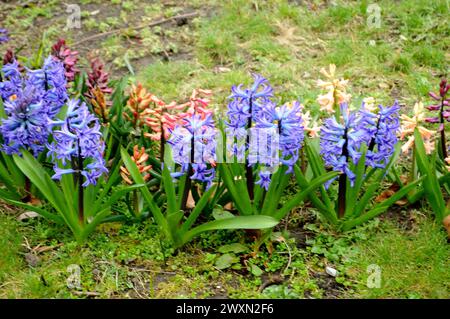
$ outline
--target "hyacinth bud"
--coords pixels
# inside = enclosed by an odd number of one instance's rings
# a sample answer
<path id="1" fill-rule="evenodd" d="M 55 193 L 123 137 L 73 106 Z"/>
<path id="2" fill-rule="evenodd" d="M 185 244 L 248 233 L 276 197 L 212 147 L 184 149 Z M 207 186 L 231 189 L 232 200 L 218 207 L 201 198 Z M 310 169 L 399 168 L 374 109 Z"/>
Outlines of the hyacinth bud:
<path id="1" fill-rule="evenodd" d="M 447 93 L 450 88 L 450 86 L 445 78 L 442 78 L 439 85 L 439 96 L 433 92 L 429 92 L 429 96 L 434 100 L 439 101 L 438 104 L 429 105 L 427 108 L 430 111 L 437 111 L 439 114 L 439 116 L 426 118 L 425 121 L 431 123 L 440 123 L 444 119 L 450 122 L 450 110 L 444 108 L 450 106 L 450 101 L 446 97 Z M 444 136 L 440 138 L 444 141 Z M 442 136 L 446 135 L 444 132 Z"/>
<path id="2" fill-rule="evenodd" d="M 180 113 L 180 117 L 187 117 L 191 116 L 195 114 L 200 114 L 203 119 L 208 115 L 212 114 L 212 110 L 207 108 L 210 103 L 210 96 L 212 95 L 212 91 L 198 88 L 199 89 L 194 89 L 188 102 L 185 103 L 179 106 L 182 108 L 186 107 L 187 111 L 181 114 Z"/>
<path id="3" fill-rule="evenodd" d="M 93 91 L 94 99 L 93 97 L 90 101 L 93 107 L 93 109 L 97 116 L 102 119 L 105 124 L 108 121 L 109 111 L 107 107 L 106 101 L 105 97 L 103 93 L 99 88 L 95 88 Z"/>
<path id="4" fill-rule="evenodd" d="M 145 133 L 145 136 L 154 140 L 161 140 L 162 135 L 166 141 L 170 135 L 170 131 L 174 129 L 176 125 L 180 122 L 181 118 L 180 114 L 174 111 L 180 111 L 186 107 L 183 105 L 179 105 L 173 101 L 171 103 L 167 104 L 162 100 L 153 95 L 152 94 L 151 99 L 152 105 L 144 111 L 142 115 L 144 119 L 145 123 L 150 129 L 152 133 Z"/>
<path id="5" fill-rule="evenodd" d="M 346 92 L 346 89 L 348 85 L 348 80 L 344 79 L 337 78 L 335 74 L 336 70 L 336 66 L 332 63 L 327 71 L 324 67 L 319 71 L 328 79 L 324 81 L 319 79 L 317 82 L 317 86 L 325 90 L 328 93 L 318 96 L 317 101 L 320 105 L 320 109 L 329 113 L 334 113 L 337 106 L 343 103 L 347 103 L 350 101 L 351 95 Z"/>
<path id="6" fill-rule="evenodd" d="M 439 118 L 437 117 L 427 117 L 429 118 L 425 118 L 425 121 L 429 123 L 439 123 Z"/>
<path id="7" fill-rule="evenodd" d="M 145 149 L 146 148 L 142 147 L 139 149 L 138 145 L 133 146 L 133 154 L 131 158 L 133 162 L 137 165 L 139 172 L 142 174 L 145 181 L 150 180 L 151 176 L 148 172 L 152 169 L 152 165 L 146 165 L 146 161 L 147 161 L 149 157 L 147 153 L 145 153 Z M 123 166 L 121 166 L 120 169 L 120 174 L 123 179 L 127 184 L 132 185 L 133 183 L 131 177 L 131 175 L 127 169 Z"/>
<path id="8" fill-rule="evenodd" d="M 429 96 L 435 100 L 439 101 L 441 99 L 433 92 L 429 92 Z"/>
<path id="9" fill-rule="evenodd" d="M 126 119 L 132 122 L 134 127 L 141 126 L 145 123 L 145 119 L 144 112 L 150 105 L 154 100 L 152 99 L 153 95 L 143 88 L 142 84 L 138 84 L 137 86 L 133 85 L 131 89 L 130 96 L 127 102 L 127 107 L 131 112 L 132 116 L 130 117 L 128 113 L 124 112 L 123 114 Z"/>
<path id="10" fill-rule="evenodd" d="M 447 119 L 447 121 L 450 121 L 450 110 L 446 110 L 448 111 L 445 111 L 442 113 L 443 117 Z"/>
<path id="11" fill-rule="evenodd" d="M 15 59 L 15 56 L 13 51 L 11 50 L 13 49 L 7 49 L 7 50 L 3 58 L 3 63 L 4 65 L 13 63 Z"/>
<path id="12" fill-rule="evenodd" d="M 108 87 L 109 77 L 108 73 L 104 71 L 104 65 L 99 58 L 96 58 L 91 61 L 91 70 L 88 74 L 87 84 L 88 90 L 85 95 L 89 100 L 95 98 L 94 95 L 95 89 L 98 88 L 104 95 L 108 95 L 112 93 L 112 88 Z M 112 103 L 106 100 L 106 105 L 108 106 L 112 105 Z"/>
<path id="13" fill-rule="evenodd" d="M 450 87 L 450 85 L 447 84 L 447 80 L 444 78 L 443 78 L 440 83 L 440 96 L 444 99 Z"/>
<path id="14" fill-rule="evenodd" d="M 18 62 L 12 49 L 8 48 L 3 58 L 3 65 L 11 64 L 15 62 L 15 60 L 18 64 L 18 68 L 19 72 L 21 72 L 25 71 L 24 67 Z"/>
<path id="15" fill-rule="evenodd" d="M 440 105 L 430 105 L 426 107 L 429 111 L 435 111 L 440 109 Z"/>
<path id="16" fill-rule="evenodd" d="M 66 80 L 70 82 L 74 80 L 76 75 L 80 72 L 76 67 L 78 60 L 78 51 L 73 51 L 68 48 L 64 39 L 59 39 L 52 47 L 52 56 L 59 61 L 63 63 L 65 71 Z"/>
<path id="17" fill-rule="evenodd" d="M 205 119 L 201 119 L 201 115 L 197 114 L 184 119 L 181 124 L 176 126 L 173 131 L 168 142 L 172 149 L 172 155 L 174 162 L 181 166 L 181 171 L 177 172 L 171 172 L 172 177 L 177 178 L 189 172 L 189 168 L 191 165 L 193 174 L 188 177 L 192 180 L 196 180 L 207 183 L 207 188 L 211 187 L 215 176 L 216 139 L 215 138 L 216 133 L 215 126 L 212 115 L 208 115 Z"/>

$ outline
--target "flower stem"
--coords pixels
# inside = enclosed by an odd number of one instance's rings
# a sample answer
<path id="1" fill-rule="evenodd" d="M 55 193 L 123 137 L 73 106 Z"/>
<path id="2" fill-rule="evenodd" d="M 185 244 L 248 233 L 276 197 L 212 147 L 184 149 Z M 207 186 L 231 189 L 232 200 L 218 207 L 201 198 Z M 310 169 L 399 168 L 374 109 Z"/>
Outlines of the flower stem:
<path id="1" fill-rule="evenodd" d="M 26 203 L 30 201 L 31 199 L 31 183 L 30 179 L 26 176 L 25 175 L 24 186 L 25 197 L 21 200 Z"/>
<path id="2" fill-rule="evenodd" d="M 181 209 L 183 211 L 185 211 L 187 207 L 187 202 L 190 190 L 192 185 L 191 176 L 193 174 L 192 165 L 193 161 L 194 163 L 195 156 L 194 158 L 195 152 L 195 147 L 194 132 L 192 133 L 191 144 L 191 159 L 189 164 L 188 165 L 188 169 L 183 193 Z"/>
<path id="3" fill-rule="evenodd" d="M 343 218 L 345 214 L 346 206 L 346 202 L 347 180 L 347 176 L 345 173 L 341 174 L 339 178 L 338 191 L 338 216 L 339 218 Z M 347 133 L 347 129 L 345 129 L 344 136 L 345 142 L 343 148 L 342 155 L 345 156 L 347 163 L 348 161 L 348 151 L 347 147 L 348 143 Z"/>
<path id="4" fill-rule="evenodd" d="M 375 137 L 376 137 L 379 131 L 380 127 L 380 118 L 378 115 L 378 119 L 376 127 L 376 131 L 371 140 L 369 144 L 368 151 L 373 151 L 375 147 L 376 143 Z"/>
<path id="5" fill-rule="evenodd" d="M 440 133 L 441 150 L 443 159 L 446 159 L 448 156 L 446 144 L 445 129 L 445 124 L 443 112 L 444 112 L 444 97 L 441 102 L 440 115 L 441 130 Z"/>
<path id="6" fill-rule="evenodd" d="M 340 106 L 338 102 L 338 99 L 337 90 L 338 89 L 334 88 L 333 95 L 334 102 L 335 116 L 337 121 L 338 121 L 339 123 L 341 114 L 340 110 Z"/>
<path id="7" fill-rule="evenodd" d="M 137 190 L 133 190 L 133 202 L 134 214 L 136 217 L 140 215 L 139 210 L 139 200 Z"/>
<path id="8" fill-rule="evenodd" d="M 304 149 L 305 147 L 305 145 L 303 145 L 303 146 L 300 150 L 300 159 L 301 163 L 300 164 L 301 166 L 301 170 L 303 174 L 305 174 L 307 169 L 306 162 L 306 158 Z"/>
<path id="9" fill-rule="evenodd" d="M 160 146 L 160 160 L 162 164 L 164 162 L 165 144 L 166 143 L 165 136 L 164 126 L 162 121 L 165 110 L 165 108 L 163 108 L 161 114 L 161 118 L 160 127 L 161 131 Z"/>
<path id="10" fill-rule="evenodd" d="M 415 181 L 417 176 L 416 175 L 416 151 L 415 146 L 412 151 L 412 162 L 410 175 L 409 182 L 411 183 Z"/>
<path id="11" fill-rule="evenodd" d="M 164 163 L 165 144 L 166 143 L 164 133 L 163 127 L 162 129 L 160 143 L 160 159 L 161 163 Z"/>
<path id="12" fill-rule="evenodd" d="M 78 140 L 78 164 L 77 162 L 78 168 L 77 172 L 78 186 L 78 215 L 79 221 L 83 226 L 84 222 L 84 197 L 83 178 L 82 172 L 83 166 L 83 159 L 81 155 L 81 149 Z"/>
<path id="13" fill-rule="evenodd" d="M 247 190 L 251 201 L 252 200 L 254 199 L 254 188 L 253 171 L 251 166 L 249 166 L 248 157 L 247 155 L 245 162 L 246 170 L 246 174 Z M 252 111 L 252 98 L 250 98 L 249 105 L 249 111 L 250 117 L 249 117 L 247 126 L 248 132 L 246 139 L 247 144 L 249 150 L 250 146 L 250 138 L 252 123 L 253 116 Z"/>
<path id="14" fill-rule="evenodd" d="M 346 174 L 341 174 L 339 178 L 338 193 L 338 216 L 339 218 L 343 218 L 345 214 L 346 204 L 346 194 L 347 182 L 347 178 Z"/>

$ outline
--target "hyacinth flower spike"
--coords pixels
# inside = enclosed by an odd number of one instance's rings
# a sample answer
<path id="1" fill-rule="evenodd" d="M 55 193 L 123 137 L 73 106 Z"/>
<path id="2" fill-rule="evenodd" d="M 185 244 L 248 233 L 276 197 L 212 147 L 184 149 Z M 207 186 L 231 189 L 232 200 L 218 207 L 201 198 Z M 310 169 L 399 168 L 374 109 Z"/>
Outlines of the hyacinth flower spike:
<path id="1" fill-rule="evenodd" d="M 400 107 L 397 101 L 395 101 L 394 105 L 386 107 L 379 105 L 378 109 L 374 106 L 368 105 L 366 100 L 359 112 L 360 118 L 360 129 L 366 132 L 367 140 L 365 141 L 368 147 L 366 154 L 366 165 L 376 168 L 385 168 L 395 150 L 395 145 L 397 144 L 398 140 L 397 134 L 400 127 L 399 116 Z"/>
<path id="2" fill-rule="evenodd" d="M 73 51 L 66 45 L 66 41 L 63 39 L 59 39 L 52 47 L 52 55 L 55 60 L 62 62 L 65 70 L 65 75 L 68 82 L 73 82 L 76 76 L 79 72 L 76 66 L 78 61 L 78 51 Z"/>
<path id="3" fill-rule="evenodd" d="M 48 145 L 48 156 L 53 160 L 55 173 L 52 177 L 53 179 L 60 180 L 64 174 L 74 174 L 74 179 L 77 183 L 79 192 L 78 197 L 78 215 L 80 223 L 85 223 L 84 210 L 84 189 L 90 185 L 95 185 L 100 177 L 104 174 L 108 172 L 103 158 L 104 146 L 98 120 L 94 115 L 90 113 L 85 103 L 82 103 L 78 100 L 70 100 L 68 103 L 68 108 L 66 116 L 64 120 L 57 120 L 52 122 L 54 141 Z M 70 167 L 66 168 L 69 163 Z M 60 167 L 61 163 L 64 167 Z"/>
<path id="4" fill-rule="evenodd" d="M 408 137 L 407 141 L 402 147 L 402 152 L 407 153 L 410 149 L 414 149 L 414 130 L 417 128 L 424 142 L 425 148 L 427 154 L 431 154 L 435 147 L 434 138 L 436 131 L 430 130 L 421 125 L 425 122 L 425 111 L 422 102 L 419 102 L 414 105 L 413 115 L 414 116 L 410 117 L 404 114 L 401 115 L 400 139 L 402 140 Z"/>
<path id="5" fill-rule="evenodd" d="M 430 111 L 438 112 L 438 116 L 430 117 L 425 118 L 425 121 L 431 123 L 438 123 L 439 125 L 438 131 L 440 132 L 440 147 L 439 152 L 443 159 L 448 158 L 448 153 L 446 141 L 445 130 L 445 122 L 450 120 L 450 99 L 446 97 L 450 87 L 450 85 L 444 77 L 440 82 L 439 89 L 439 93 L 429 92 L 429 96 L 437 103 L 426 107 Z"/>
<path id="6" fill-rule="evenodd" d="M 359 160 L 361 155 L 360 150 L 361 143 L 367 138 L 366 134 L 363 130 L 359 130 L 359 119 L 356 113 L 348 110 L 347 104 L 343 103 L 340 107 L 340 113 L 342 117 L 341 122 L 338 122 L 335 117 L 331 117 L 325 120 L 320 133 L 320 138 L 321 154 L 326 165 L 330 167 L 334 170 L 343 173 L 339 176 L 338 203 L 338 216 L 343 218 L 346 207 L 346 198 L 347 178 L 350 182 L 352 188 L 356 177 L 355 173 L 351 170 L 350 163 L 356 164 Z M 332 180 L 325 184 L 328 188 Z"/>
<path id="7" fill-rule="evenodd" d="M 230 100 L 228 107 L 227 115 L 228 119 L 226 133 L 239 141 L 242 137 L 246 137 L 246 144 L 243 148 L 234 143 L 231 146 L 231 152 L 237 155 L 243 153 L 245 154 L 245 150 L 249 148 L 250 142 L 250 134 L 246 133 L 252 128 L 253 124 L 258 122 L 265 106 L 270 103 L 273 96 L 273 89 L 265 78 L 257 74 L 253 74 L 254 82 L 251 87 L 244 89 L 242 84 L 232 87 L 232 93 L 229 98 Z M 252 200 L 254 196 L 254 186 L 252 165 L 246 156 L 245 160 L 246 164 L 246 171 L 247 189 Z M 263 176 L 267 182 L 268 172 Z"/>
<path id="8" fill-rule="evenodd" d="M 299 158 L 299 152 L 302 146 L 304 137 L 304 130 L 302 125 L 301 106 L 299 102 L 296 101 L 277 107 L 270 103 L 265 106 L 259 120 L 256 125 L 257 128 L 267 129 L 278 134 L 279 139 L 277 145 L 281 151 L 281 156 L 280 163 L 287 167 L 286 175 L 292 173 L 293 169 Z M 255 183 L 268 190 L 270 183 L 270 173 L 266 170 L 262 170 L 259 175 L 260 179 Z M 267 160 L 263 159 L 260 163 L 271 167 L 278 164 L 273 162 L 272 154 L 268 153 L 269 157 Z"/>
<path id="9" fill-rule="evenodd" d="M 183 119 L 183 125 L 179 125 L 171 132 L 171 136 L 168 142 L 172 149 L 172 154 L 174 162 L 182 167 L 180 172 L 172 172 L 172 177 L 179 177 L 187 173 L 187 176 L 181 202 L 181 209 L 185 211 L 189 193 L 191 189 L 191 180 L 195 180 L 207 183 L 207 189 L 211 188 L 215 175 L 215 156 L 216 144 L 215 137 L 216 133 L 211 113 L 203 119 L 201 114 L 195 114 L 188 118 Z"/>
<path id="10" fill-rule="evenodd" d="M 15 154 L 20 153 L 20 148 L 29 149 L 35 157 L 43 151 L 49 135 L 48 126 L 48 115 L 42 101 L 34 98 L 34 88 L 27 88 L 16 98 L 5 102 L 4 108 L 8 117 L 2 121 L 0 128 L 4 141 L 3 148 L 6 154 Z"/>
<path id="11" fill-rule="evenodd" d="M 170 132 L 180 123 L 181 119 L 180 115 L 174 112 L 182 110 L 184 106 L 177 105 L 174 101 L 168 104 L 154 95 L 150 94 L 148 97 L 150 102 L 149 106 L 143 111 L 142 116 L 144 119 L 145 123 L 150 129 L 152 133 L 144 133 L 145 136 L 153 140 L 160 141 L 160 161 L 164 162 L 165 146 L 166 142 L 170 136 Z"/>
<path id="12" fill-rule="evenodd" d="M 63 67 L 59 62 L 53 61 L 50 57 L 46 59 L 41 69 L 31 70 L 23 68 L 15 59 L 12 51 L 8 50 L 4 58 L 4 63 L 2 70 L 4 77 L 0 79 L 0 98 L 3 102 L 6 118 L 1 121 L 0 128 L 3 138 L 2 150 L 8 155 L 21 154 L 23 150 L 28 150 L 36 157 L 44 150 L 50 133 L 48 122 L 55 117 L 67 100 L 66 84 Z M 23 200 L 28 202 L 31 186 L 29 178 L 25 175 L 23 187 L 27 195 Z"/>
<path id="13" fill-rule="evenodd" d="M 320 154 L 323 160 L 323 168 L 313 168 L 314 176 L 319 176 L 329 169 L 340 173 L 338 180 L 338 199 L 335 204 L 324 189 L 321 193 L 321 198 L 311 195 L 311 201 L 331 223 L 338 224 L 344 229 L 349 229 L 385 211 L 391 204 L 405 196 L 419 181 L 406 185 L 399 190 L 387 201 L 379 201 L 366 211 L 370 198 L 376 194 L 384 179 L 397 151 L 397 133 L 399 129 L 399 106 L 396 101 L 392 106 L 374 106 L 368 107 L 365 102 L 359 110 L 349 111 L 347 104 L 341 104 L 339 121 L 334 115 L 324 121 L 320 133 Z M 307 144 L 308 158 L 321 166 L 316 149 Z M 298 181 L 303 187 L 307 186 L 306 179 Z M 333 179 L 324 184 L 326 190 L 333 181 Z M 362 188 L 366 183 L 371 183 L 368 188 Z M 363 189 L 365 193 L 360 195 Z"/>
<path id="14" fill-rule="evenodd" d="M 108 119 L 107 117 L 109 112 L 108 109 L 112 104 L 112 103 L 107 97 L 112 94 L 112 88 L 108 87 L 109 79 L 109 74 L 105 70 L 105 64 L 98 58 L 94 58 L 96 59 L 91 60 L 91 70 L 87 75 L 88 77 L 86 82 L 87 88 L 87 92 L 84 94 L 87 99 L 93 106 L 95 113 L 98 114 L 103 121 L 103 123 L 106 123 Z M 72 64 L 74 57 L 74 53 L 72 53 L 71 62 Z M 78 70 L 72 68 L 71 71 L 72 73 Z M 67 50 L 65 54 L 69 54 Z"/>
<path id="15" fill-rule="evenodd" d="M 150 106 L 153 101 L 154 103 L 154 96 L 145 89 L 142 84 L 138 83 L 137 85 L 132 84 L 129 96 L 126 107 L 127 111 L 123 112 L 124 118 L 131 122 L 133 127 L 135 130 L 139 127 L 142 127 L 145 123 L 145 112 Z"/>
<path id="16" fill-rule="evenodd" d="M 10 63 L 3 66 L 4 79 L 0 84 L 0 94 L 5 106 L 5 111 L 7 118 L 3 120 L 0 129 L 4 137 L 4 141 L 3 148 L 7 154 L 20 153 L 20 148 L 31 150 L 36 157 L 43 150 L 49 134 L 48 121 L 54 118 L 59 112 L 67 99 L 66 83 L 62 66 L 59 62 L 54 61 L 49 57 L 45 61 L 42 69 L 34 70 L 27 70 L 26 74 L 21 74 L 18 62 L 14 60 Z"/>
<path id="17" fill-rule="evenodd" d="M 320 110 L 324 111 L 328 113 L 336 113 L 336 116 L 339 117 L 340 105 L 343 103 L 347 103 L 350 101 L 351 95 L 346 92 L 346 89 L 348 85 L 348 80 L 342 79 L 337 78 L 335 74 L 336 70 L 336 66 L 333 64 L 331 64 L 328 71 L 323 68 L 319 71 L 326 77 L 326 81 L 318 79 L 317 84 L 318 87 L 327 91 L 327 93 L 323 95 L 318 96 L 317 101 L 320 106 Z"/>
<path id="18" fill-rule="evenodd" d="M 195 114 L 201 115 L 202 120 L 214 112 L 210 109 L 208 107 L 211 102 L 210 98 L 212 94 L 211 90 L 198 89 L 194 89 L 188 102 L 187 102 L 178 106 L 182 109 L 186 108 L 187 110 L 179 115 L 180 118 L 189 117 Z"/>

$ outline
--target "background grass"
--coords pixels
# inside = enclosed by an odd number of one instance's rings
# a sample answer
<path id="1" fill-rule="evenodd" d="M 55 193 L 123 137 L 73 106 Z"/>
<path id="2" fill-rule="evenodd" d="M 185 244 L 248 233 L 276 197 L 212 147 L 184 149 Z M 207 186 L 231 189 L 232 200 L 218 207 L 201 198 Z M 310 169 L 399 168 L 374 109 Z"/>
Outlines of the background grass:
<path id="1" fill-rule="evenodd" d="M 352 268 L 356 269 L 360 278 L 357 294 L 350 297 L 375 298 L 448 298 L 450 289 L 450 275 L 448 269 L 450 257 L 450 250 L 446 239 L 439 230 L 440 226 L 432 223 L 422 217 L 421 225 L 413 232 L 408 233 L 400 232 L 395 226 L 389 225 L 385 231 L 377 233 L 367 242 L 358 246 L 360 253 Z M 366 284 L 368 273 L 360 271 L 366 269 L 370 264 L 379 266 L 381 271 L 381 287 L 369 289 Z"/>

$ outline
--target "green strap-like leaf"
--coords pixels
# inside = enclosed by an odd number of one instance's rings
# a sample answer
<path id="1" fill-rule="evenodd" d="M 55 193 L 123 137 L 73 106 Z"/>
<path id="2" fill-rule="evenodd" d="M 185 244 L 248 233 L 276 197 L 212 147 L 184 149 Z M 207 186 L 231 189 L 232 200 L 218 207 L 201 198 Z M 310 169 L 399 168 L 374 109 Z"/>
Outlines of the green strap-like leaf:
<path id="1" fill-rule="evenodd" d="M 214 185 L 204 193 L 196 204 L 194 208 L 187 219 L 184 223 L 181 228 L 181 233 L 183 234 L 189 230 L 193 225 L 210 199 L 211 195 L 215 190 L 217 186 L 218 185 Z"/>
<path id="2" fill-rule="evenodd" d="M 179 211 L 179 207 L 177 204 L 177 198 L 173 181 L 173 179 L 167 167 L 168 166 L 165 166 L 162 173 L 164 189 L 167 197 L 167 215 L 174 214 L 172 213 L 176 213 Z"/>
<path id="3" fill-rule="evenodd" d="M 342 226 L 342 230 L 346 231 L 371 219 L 377 216 L 385 211 L 393 204 L 397 201 L 404 197 L 411 189 L 417 186 L 425 177 L 423 177 L 418 180 L 405 186 L 388 199 L 378 204 L 372 209 L 366 213 L 358 217 L 344 222 Z"/>
<path id="4" fill-rule="evenodd" d="M 327 181 L 337 176 L 339 172 L 329 172 L 312 180 L 309 184 L 308 187 L 303 190 L 285 204 L 278 211 L 274 212 L 273 216 L 278 220 L 280 220 L 285 217 L 285 215 L 302 201 L 307 197 L 309 193 L 313 191 Z"/>
<path id="5" fill-rule="evenodd" d="M 380 170 L 375 176 L 368 187 L 366 188 L 364 193 L 359 200 L 360 201 L 357 201 L 355 206 L 351 207 L 352 209 L 349 210 L 346 215 L 347 218 L 353 218 L 358 216 L 362 214 L 365 208 L 366 208 L 370 201 L 374 196 L 376 192 L 380 189 L 381 185 L 381 181 L 383 178 L 384 174 L 384 170 Z"/>
<path id="6" fill-rule="evenodd" d="M 290 174 L 286 174 L 287 167 L 283 165 L 277 171 L 275 175 L 276 178 L 275 181 L 271 181 L 261 212 L 261 214 L 266 215 L 270 215 L 276 211 L 278 207 L 281 197 L 284 193 L 284 191 L 288 184 L 290 178 Z"/>
<path id="7" fill-rule="evenodd" d="M 229 218 L 211 221 L 203 224 L 194 228 L 187 232 L 183 235 L 182 240 L 178 245 L 180 246 L 191 240 L 202 232 L 214 230 L 235 229 L 264 229 L 271 228 L 277 225 L 278 221 L 271 216 L 257 215 L 253 215 L 249 216 L 238 216 L 233 218 Z"/>
<path id="8" fill-rule="evenodd" d="M 306 138 L 305 143 L 305 147 L 308 159 L 308 163 L 311 168 L 313 172 L 314 177 L 318 177 L 326 173 L 325 167 L 324 163 L 317 150 L 313 142 Z M 319 189 L 321 193 L 321 197 L 324 203 L 329 209 L 334 210 L 334 206 L 329 197 L 326 190 L 325 190 L 324 186 L 320 186 Z"/>
<path id="9" fill-rule="evenodd" d="M 346 197 L 346 201 L 345 214 L 346 215 L 355 207 L 361 187 L 362 187 L 365 175 L 366 167 L 366 157 L 367 147 L 363 144 L 360 158 L 356 166 L 351 164 L 354 168 L 354 172 L 356 176 L 353 187 L 347 187 Z"/>
<path id="10" fill-rule="evenodd" d="M 161 228 L 166 235 L 170 238 L 172 238 L 172 234 L 170 232 L 169 226 L 165 218 L 160 209 L 156 204 L 152 196 L 147 187 L 142 187 L 141 190 L 143 196 L 146 201 L 148 206 L 154 217 L 157 223 Z M 127 151 L 127 150 L 121 147 L 121 153 L 122 159 L 126 167 L 134 181 L 138 184 L 145 185 L 145 182 L 136 165 L 132 160 Z"/>
<path id="11" fill-rule="evenodd" d="M 2 153 L 4 162 L 5 162 L 7 168 L 16 185 L 24 185 L 25 178 L 23 173 L 15 163 L 11 157 L 7 155 Z"/>
<path id="12" fill-rule="evenodd" d="M 335 209 L 332 207 L 327 207 L 319 198 L 313 190 L 308 196 L 314 206 L 321 211 L 325 218 L 331 223 L 335 223 L 337 220 L 337 215 Z M 309 182 L 303 174 L 300 168 L 296 164 L 295 168 L 295 173 L 297 181 L 301 189 L 305 189 L 309 186 Z M 324 195 L 328 197 L 328 193 Z M 323 186 L 318 186 L 321 187 Z"/>
<path id="13" fill-rule="evenodd" d="M 106 183 L 98 183 L 96 186 L 96 194 L 100 194 L 96 197 L 96 202 L 95 204 L 97 208 L 103 201 L 105 197 L 106 197 L 113 186 L 119 184 L 121 180 L 120 173 L 120 159 L 114 167 L 113 165 L 114 168 L 110 173 L 107 179 Z"/>
<path id="14" fill-rule="evenodd" d="M 59 216 L 55 214 L 49 212 L 45 210 L 35 206 L 18 201 L 5 198 L 6 201 L 12 204 L 25 209 L 33 211 L 46 218 L 58 224 L 64 224 L 64 220 Z"/>
<path id="15" fill-rule="evenodd" d="M 250 215 L 252 212 L 252 206 L 248 196 L 248 193 L 245 189 L 246 196 L 240 192 L 238 190 L 234 177 L 231 173 L 229 167 L 227 163 L 219 163 L 218 166 L 224 182 L 226 186 L 229 193 L 230 193 L 234 203 L 241 215 Z"/>
<path id="16" fill-rule="evenodd" d="M 17 199 L 21 198 L 18 192 L 19 185 L 22 186 L 20 181 L 15 180 L 14 177 L 0 161 L 0 179 L 3 185 L 8 189 L 10 193 L 16 193 L 17 195 Z"/>
<path id="17" fill-rule="evenodd" d="M 135 185 L 127 186 L 114 191 L 110 197 L 106 200 L 106 202 L 99 206 L 100 207 L 95 210 L 95 212 L 100 211 L 102 211 L 107 208 L 112 206 L 114 204 L 120 199 L 128 193 L 134 190 L 137 190 L 142 188 L 145 187 L 145 184 L 137 184 Z"/>
<path id="18" fill-rule="evenodd" d="M 432 208 L 436 216 L 437 220 L 442 221 L 443 218 L 446 211 L 446 207 L 438 179 L 436 175 L 435 166 L 435 158 L 428 162 L 428 160 L 424 144 L 421 135 L 416 127 L 414 134 L 415 139 L 414 141 L 416 154 L 416 158 L 419 169 L 422 174 L 427 176 L 423 183 L 423 186 L 425 191 L 426 197 Z"/>
<path id="19" fill-rule="evenodd" d="M 77 237 L 81 231 L 81 226 L 78 220 L 74 207 L 69 206 L 65 200 L 63 192 L 59 189 L 57 185 L 48 175 L 42 166 L 32 155 L 25 151 L 22 151 L 22 157 L 17 155 L 13 155 L 14 160 L 17 165 L 22 171 L 39 190 L 49 202 L 58 212 Z"/>

